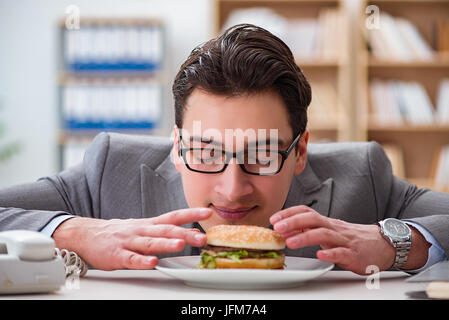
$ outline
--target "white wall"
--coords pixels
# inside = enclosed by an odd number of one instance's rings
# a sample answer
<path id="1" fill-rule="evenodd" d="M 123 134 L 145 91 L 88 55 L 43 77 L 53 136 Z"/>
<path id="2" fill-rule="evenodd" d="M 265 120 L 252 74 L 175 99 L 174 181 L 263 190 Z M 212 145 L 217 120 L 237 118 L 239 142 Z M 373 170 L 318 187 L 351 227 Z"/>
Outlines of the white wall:
<path id="1" fill-rule="evenodd" d="M 41 177 L 56 173 L 58 169 L 57 139 L 58 135 L 58 102 L 57 98 L 58 62 L 58 44 L 57 22 L 66 17 L 66 8 L 70 5 L 75 5 L 79 8 L 81 17 L 93 16 L 97 17 L 108 16 L 155 17 L 163 19 L 166 25 L 167 73 L 167 87 L 164 126 L 160 133 L 168 136 L 174 122 L 173 107 L 170 91 L 172 81 L 180 65 L 195 46 L 207 40 L 214 35 L 214 20 L 213 1 L 208 0 L 53 0 L 0 0 L 0 108 L 0 121 L 7 125 L 7 139 L 0 140 L 0 147 L 4 141 L 19 141 L 22 146 L 21 152 L 6 163 L 0 163 L 0 188 L 16 184 L 33 181 Z"/>

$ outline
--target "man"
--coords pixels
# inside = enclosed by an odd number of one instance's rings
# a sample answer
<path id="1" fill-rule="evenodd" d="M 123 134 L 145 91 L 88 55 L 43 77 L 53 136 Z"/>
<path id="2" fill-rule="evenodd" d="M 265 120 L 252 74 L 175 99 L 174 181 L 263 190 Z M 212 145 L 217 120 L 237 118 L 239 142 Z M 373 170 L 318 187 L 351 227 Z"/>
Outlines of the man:
<path id="1" fill-rule="evenodd" d="M 75 251 L 89 264 L 97 269 L 110 270 L 121 268 L 146 269 L 155 267 L 159 257 L 197 254 L 206 241 L 204 231 L 217 224 L 250 224 L 272 227 L 286 239 L 286 255 L 313 257 L 334 263 L 344 269 L 365 275 L 368 266 L 376 265 L 382 271 L 391 268 L 416 271 L 448 257 L 449 247 L 449 195 L 416 187 L 393 176 L 389 162 L 378 143 L 308 144 L 307 108 L 311 100 L 311 90 L 308 82 L 294 61 L 291 51 L 282 41 L 264 29 L 249 25 L 238 25 L 228 30 L 222 35 L 194 49 L 176 76 L 173 86 L 176 122 L 173 141 L 164 138 L 131 136 L 103 133 L 97 136 L 85 155 L 83 163 L 51 177 L 44 178 L 32 183 L 8 188 L 0 192 L 0 225 L 2 230 L 24 228 L 52 235 L 58 247 Z M 387 218 L 396 218 L 385 223 L 377 224 Z"/>

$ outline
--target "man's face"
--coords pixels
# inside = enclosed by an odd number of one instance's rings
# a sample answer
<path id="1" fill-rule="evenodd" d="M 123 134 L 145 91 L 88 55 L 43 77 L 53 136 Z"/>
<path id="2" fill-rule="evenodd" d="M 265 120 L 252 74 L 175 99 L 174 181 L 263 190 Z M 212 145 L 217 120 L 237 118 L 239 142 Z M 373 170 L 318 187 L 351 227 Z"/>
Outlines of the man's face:
<path id="1" fill-rule="evenodd" d="M 175 138 L 173 150 L 176 168 L 181 175 L 185 196 L 189 207 L 210 207 L 214 212 L 210 218 L 199 223 L 207 231 L 210 227 L 220 224 L 238 224 L 255 225 L 267 227 L 269 223 L 269 217 L 282 208 L 287 196 L 293 175 L 301 173 L 304 168 L 306 161 L 306 148 L 308 140 L 308 131 L 300 139 L 298 153 L 293 149 L 284 163 L 281 171 L 274 175 L 252 175 L 244 172 L 238 163 L 237 158 L 232 159 L 224 171 L 220 173 L 206 174 L 189 170 L 178 153 L 179 130 L 175 127 Z M 215 95 L 201 90 L 195 89 L 188 98 L 184 115 L 182 132 L 183 148 L 192 147 L 193 143 L 186 139 L 183 132 L 187 132 L 196 140 L 213 141 L 222 149 L 232 152 L 237 152 L 246 149 L 252 149 L 251 145 L 258 140 L 265 140 L 270 137 L 270 133 L 276 132 L 278 140 L 276 144 L 279 150 L 285 151 L 293 141 L 292 130 L 288 120 L 288 113 L 281 97 L 273 91 L 266 91 L 255 94 L 230 97 Z M 242 141 L 242 135 L 236 134 L 230 138 L 229 132 L 245 133 Z M 195 146 L 211 147 L 207 142 Z M 246 133 L 256 133 L 256 136 Z"/>

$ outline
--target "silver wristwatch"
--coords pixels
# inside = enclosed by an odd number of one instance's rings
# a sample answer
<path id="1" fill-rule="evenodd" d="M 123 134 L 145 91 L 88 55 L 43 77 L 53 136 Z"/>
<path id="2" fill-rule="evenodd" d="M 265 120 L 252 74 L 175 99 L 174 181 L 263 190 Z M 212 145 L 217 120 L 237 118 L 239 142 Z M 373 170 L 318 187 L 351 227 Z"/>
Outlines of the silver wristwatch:
<path id="1" fill-rule="evenodd" d="M 388 218 L 379 222 L 380 227 L 380 231 L 383 237 L 389 241 L 393 246 L 396 250 L 396 254 L 394 263 L 392 267 L 394 269 L 400 269 L 404 266 L 407 261 L 408 255 L 411 247 L 412 239 L 411 234 L 411 230 L 408 225 L 400 220 L 392 218 Z"/>

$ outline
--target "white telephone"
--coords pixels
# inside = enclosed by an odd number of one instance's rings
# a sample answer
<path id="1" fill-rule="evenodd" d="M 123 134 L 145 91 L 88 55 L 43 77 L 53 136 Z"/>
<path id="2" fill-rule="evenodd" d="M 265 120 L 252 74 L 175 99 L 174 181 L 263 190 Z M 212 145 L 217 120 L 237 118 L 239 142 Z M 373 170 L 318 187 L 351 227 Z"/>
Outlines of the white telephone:
<path id="1" fill-rule="evenodd" d="M 52 238 L 38 232 L 23 230 L 12 230 L 10 231 L 0 232 L 0 294 L 23 293 L 48 292 L 58 290 L 65 282 L 66 275 L 68 274 L 68 266 L 67 257 L 70 261 L 70 253 L 66 251 L 63 256 L 59 250 L 55 248 L 55 244 Z M 86 273 L 87 267 L 83 264 L 81 273 Z M 77 260 L 83 261 L 76 256 Z"/>

